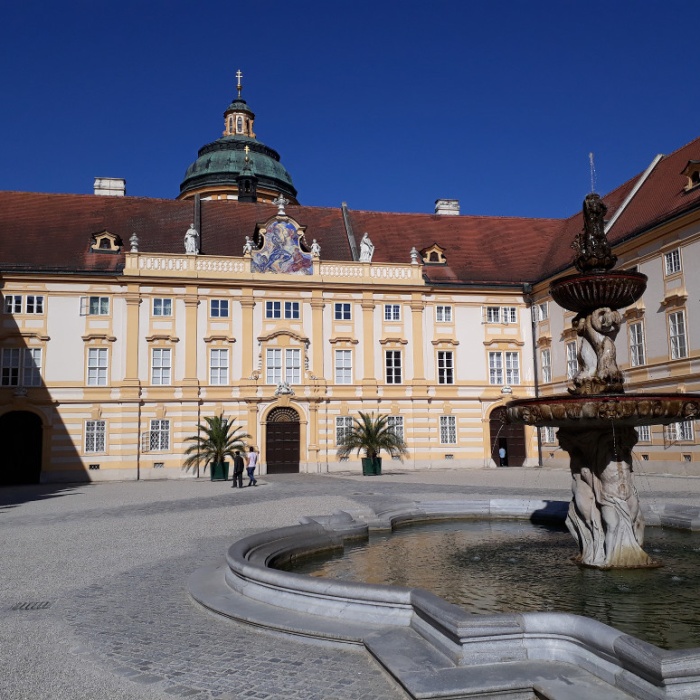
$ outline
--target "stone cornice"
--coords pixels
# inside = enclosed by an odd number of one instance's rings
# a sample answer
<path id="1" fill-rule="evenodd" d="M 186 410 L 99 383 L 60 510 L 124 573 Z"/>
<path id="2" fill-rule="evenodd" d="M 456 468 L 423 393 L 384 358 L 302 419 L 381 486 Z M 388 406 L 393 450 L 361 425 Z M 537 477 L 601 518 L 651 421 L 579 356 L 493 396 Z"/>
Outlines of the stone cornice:
<path id="1" fill-rule="evenodd" d="M 408 341 L 404 339 L 400 338 L 387 338 L 379 340 L 380 345 L 407 345 Z"/>
<path id="2" fill-rule="evenodd" d="M 285 335 L 293 338 L 304 344 L 308 344 L 310 342 L 308 338 L 299 334 L 294 332 L 287 329 L 281 329 L 268 334 L 269 335 L 259 336 L 257 339 L 259 343 L 266 342 L 275 338 L 281 336 Z"/>
<path id="3" fill-rule="evenodd" d="M 350 344 L 354 345 L 358 344 L 359 340 L 349 337 L 338 337 L 334 338 L 330 338 L 328 342 L 333 345 L 336 344 Z"/>
<path id="4" fill-rule="evenodd" d="M 179 342 L 179 338 L 175 336 L 168 334 L 155 334 L 146 337 L 145 340 L 150 343 L 159 341 L 164 342 L 176 343 Z"/>
<path id="5" fill-rule="evenodd" d="M 115 342 L 117 337 L 104 333 L 91 333 L 82 336 L 82 340 L 86 342 L 90 342 L 94 341 L 99 340 L 107 342 Z"/>
<path id="6" fill-rule="evenodd" d="M 236 339 L 234 337 L 223 334 L 213 334 L 202 339 L 206 343 L 218 342 L 231 343 L 235 343 Z"/>

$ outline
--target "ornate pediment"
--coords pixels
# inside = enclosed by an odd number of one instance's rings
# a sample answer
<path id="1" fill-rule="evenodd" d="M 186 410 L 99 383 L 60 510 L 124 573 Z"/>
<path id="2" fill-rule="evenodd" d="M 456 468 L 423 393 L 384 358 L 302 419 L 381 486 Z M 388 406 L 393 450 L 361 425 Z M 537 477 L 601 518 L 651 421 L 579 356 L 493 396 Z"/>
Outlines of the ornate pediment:
<path id="1" fill-rule="evenodd" d="M 250 251 L 251 257 L 251 272 L 258 273 L 303 274 L 310 275 L 313 271 L 313 258 L 311 252 L 307 248 L 304 238 L 305 227 L 301 227 L 298 223 L 288 216 L 278 214 L 263 225 L 257 226 L 254 239 L 258 246 Z"/>
<path id="2" fill-rule="evenodd" d="M 93 252 L 112 253 L 118 253 L 120 250 L 123 244 L 120 237 L 105 230 L 101 232 L 92 234 L 92 243 L 90 248 Z"/>

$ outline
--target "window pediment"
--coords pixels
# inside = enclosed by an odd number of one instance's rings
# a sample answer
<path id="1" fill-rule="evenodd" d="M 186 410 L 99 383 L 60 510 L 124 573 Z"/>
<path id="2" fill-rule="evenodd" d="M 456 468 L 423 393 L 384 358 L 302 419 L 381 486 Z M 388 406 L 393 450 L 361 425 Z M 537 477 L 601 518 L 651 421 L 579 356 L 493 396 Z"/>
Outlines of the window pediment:
<path id="1" fill-rule="evenodd" d="M 99 233 L 92 234 L 92 238 L 93 242 L 90 247 L 91 251 L 101 253 L 119 253 L 123 244 L 120 237 L 105 230 Z"/>
<path id="2" fill-rule="evenodd" d="M 424 264 L 439 264 L 446 265 L 447 261 L 444 254 L 445 250 L 435 242 L 433 245 L 420 251 Z"/>

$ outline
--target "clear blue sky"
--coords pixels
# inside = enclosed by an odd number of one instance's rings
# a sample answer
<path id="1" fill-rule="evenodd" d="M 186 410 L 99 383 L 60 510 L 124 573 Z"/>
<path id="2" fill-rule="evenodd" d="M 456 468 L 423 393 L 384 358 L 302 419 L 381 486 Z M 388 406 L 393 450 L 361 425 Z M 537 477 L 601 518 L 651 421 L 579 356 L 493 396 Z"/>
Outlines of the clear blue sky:
<path id="1" fill-rule="evenodd" d="M 387 211 L 432 212 L 435 198 L 459 198 L 463 214 L 567 217 L 577 210 L 590 187 L 588 152 L 595 152 L 598 192 L 606 192 L 646 168 L 657 153 L 669 153 L 700 135 L 700 91 L 696 68 L 700 2 L 611 0 L 604 2 L 426 1 L 309 0 L 256 2 L 156 0 L 106 2 L 29 0 L 3 5 L 0 33 L 0 78 L 2 151 L 0 189 L 48 192 L 91 193 L 94 176 L 126 177 L 129 196 L 175 198 L 186 168 L 196 157 L 198 148 L 222 135 L 222 113 L 235 94 L 235 70 L 244 71 L 244 97 L 256 115 L 256 136 L 280 153 L 304 204 Z"/>

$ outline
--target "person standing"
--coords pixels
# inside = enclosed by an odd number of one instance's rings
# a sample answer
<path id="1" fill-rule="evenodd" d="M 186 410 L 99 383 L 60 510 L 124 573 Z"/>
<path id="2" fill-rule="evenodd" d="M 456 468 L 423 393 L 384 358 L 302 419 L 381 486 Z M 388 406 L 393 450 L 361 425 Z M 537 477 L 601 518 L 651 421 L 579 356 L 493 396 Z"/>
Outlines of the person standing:
<path id="1" fill-rule="evenodd" d="M 501 446 L 498 451 L 499 457 L 499 462 L 500 462 L 499 466 L 507 466 L 507 461 L 506 457 L 507 455 L 506 450 L 504 446 Z"/>
<path id="2" fill-rule="evenodd" d="M 245 465 L 244 459 L 241 455 L 239 450 L 234 451 L 233 467 L 234 465 L 233 476 L 233 481 L 232 488 L 242 488 L 243 486 L 242 479 L 243 481 L 243 473 Z"/>
<path id="3" fill-rule="evenodd" d="M 257 465 L 258 456 L 253 446 L 249 446 L 249 452 L 247 468 L 247 473 L 249 480 L 248 486 L 257 486 L 257 479 L 255 479 L 254 472 Z"/>

